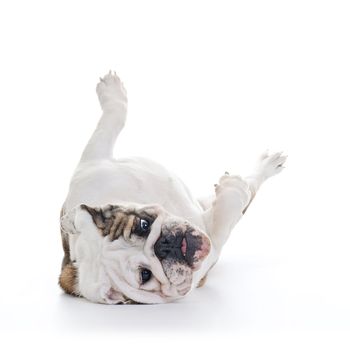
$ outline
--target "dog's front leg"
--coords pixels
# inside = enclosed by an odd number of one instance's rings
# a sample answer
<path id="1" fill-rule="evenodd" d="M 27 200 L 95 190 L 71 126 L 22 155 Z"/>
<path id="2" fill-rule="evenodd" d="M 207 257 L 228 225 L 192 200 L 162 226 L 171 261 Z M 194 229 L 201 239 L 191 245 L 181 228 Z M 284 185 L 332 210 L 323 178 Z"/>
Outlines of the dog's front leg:
<path id="1" fill-rule="evenodd" d="M 225 175 L 220 178 L 219 183 L 215 187 L 215 195 L 211 205 L 204 213 L 204 220 L 206 225 L 207 231 L 210 236 L 213 246 L 218 254 L 227 240 L 231 231 L 243 215 L 243 212 L 249 203 L 252 197 L 248 182 L 243 179 L 239 176 L 230 176 L 227 172 Z"/>
<path id="2" fill-rule="evenodd" d="M 123 128 L 126 120 L 127 108 L 127 98 L 126 91 L 121 81 L 118 76 L 110 71 L 97 85 L 96 89 L 103 112 L 102 116 L 95 130 L 83 152 L 81 159 L 82 162 L 99 159 L 111 158 L 113 155 L 113 150 L 116 139 Z"/>
<path id="3" fill-rule="evenodd" d="M 201 203 L 205 211 L 203 215 L 208 234 L 210 235 L 213 245 L 219 255 L 223 246 L 227 240 L 233 228 L 241 218 L 247 209 L 257 192 L 262 183 L 272 176 L 279 173 L 283 169 L 283 165 L 287 157 L 280 153 L 276 153 L 271 155 L 264 153 L 259 159 L 254 171 L 251 175 L 243 179 L 239 176 L 231 176 L 227 173 L 221 177 L 215 188 L 215 195 L 208 206 L 208 199 L 202 201 Z"/>

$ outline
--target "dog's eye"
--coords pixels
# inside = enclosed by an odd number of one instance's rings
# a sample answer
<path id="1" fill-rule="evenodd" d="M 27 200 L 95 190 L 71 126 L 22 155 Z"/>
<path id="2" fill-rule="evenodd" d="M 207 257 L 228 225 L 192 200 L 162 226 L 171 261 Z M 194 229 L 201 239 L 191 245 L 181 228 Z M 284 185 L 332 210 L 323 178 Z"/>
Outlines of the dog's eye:
<path id="1" fill-rule="evenodd" d="M 150 270 L 143 268 L 140 271 L 141 278 L 142 284 L 144 284 L 150 280 L 152 276 L 152 272 Z"/>
<path id="2" fill-rule="evenodd" d="M 140 231 L 143 233 L 148 233 L 150 228 L 150 224 L 149 221 L 145 220 L 146 219 L 141 219 L 140 222 Z"/>
<path id="3" fill-rule="evenodd" d="M 147 238 L 151 230 L 151 227 L 152 221 L 145 218 L 137 218 L 137 220 L 135 220 L 135 224 L 133 228 L 132 233 L 138 236 L 143 238 Z"/>

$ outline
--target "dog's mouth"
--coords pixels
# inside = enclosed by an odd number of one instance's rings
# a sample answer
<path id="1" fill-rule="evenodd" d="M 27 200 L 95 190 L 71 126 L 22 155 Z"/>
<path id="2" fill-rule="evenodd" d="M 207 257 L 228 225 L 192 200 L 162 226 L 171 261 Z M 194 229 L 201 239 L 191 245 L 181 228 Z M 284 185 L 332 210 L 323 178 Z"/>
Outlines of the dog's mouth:
<path id="1" fill-rule="evenodd" d="M 211 244 L 209 238 L 203 233 L 187 225 L 172 225 L 169 227 L 162 227 L 162 231 L 160 236 L 154 245 L 154 251 L 157 257 L 161 261 L 166 260 L 184 264 L 190 267 L 193 271 L 198 270 L 202 262 L 208 255 L 211 248 Z"/>

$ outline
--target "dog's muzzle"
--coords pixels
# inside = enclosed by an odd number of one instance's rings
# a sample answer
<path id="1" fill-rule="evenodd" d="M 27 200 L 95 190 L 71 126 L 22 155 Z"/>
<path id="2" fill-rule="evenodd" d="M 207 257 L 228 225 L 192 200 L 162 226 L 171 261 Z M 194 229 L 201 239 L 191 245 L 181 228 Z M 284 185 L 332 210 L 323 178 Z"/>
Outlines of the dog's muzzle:
<path id="1" fill-rule="evenodd" d="M 164 225 L 160 236 L 154 246 L 154 251 L 158 259 L 162 262 L 165 260 L 180 263 L 188 266 L 193 270 L 197 270 L 204 259 L 209 253 L 211 246 L 209 238 L 203 233 L 188 225 L 183 225 L 171 225 L 170 226 Z"/>

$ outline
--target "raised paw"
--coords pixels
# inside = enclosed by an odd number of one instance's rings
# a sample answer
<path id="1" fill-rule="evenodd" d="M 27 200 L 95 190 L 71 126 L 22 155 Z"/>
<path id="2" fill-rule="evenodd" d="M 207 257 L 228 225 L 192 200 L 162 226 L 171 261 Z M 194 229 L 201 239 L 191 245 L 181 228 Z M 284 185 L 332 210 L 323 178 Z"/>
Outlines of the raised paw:
<path id="1" fill-rule="evenodd" d="M 115 72 L 109 71 L 109 73 L 102 78 L 100 78 L 100 82 L 97 85 L 96 90 L 102 109 L 105 110 L 116 105 L 123 105 L 125 108 L 127 105 L 127 93 L 120 79 Z"/>
<path id="2" fill-rule="evenodd" d="M 267 151 L 260 156 L 257 166 L 257 171 L 264 179 L 265 180 L 270 177 L 279 173 L 285 168 L 284 164 L 287 159 L 287 155 L 283 155 L 282 152 L 275 153 L 269 154 Z"/>

